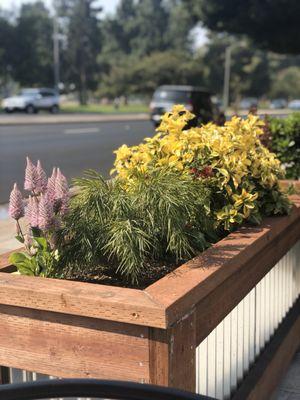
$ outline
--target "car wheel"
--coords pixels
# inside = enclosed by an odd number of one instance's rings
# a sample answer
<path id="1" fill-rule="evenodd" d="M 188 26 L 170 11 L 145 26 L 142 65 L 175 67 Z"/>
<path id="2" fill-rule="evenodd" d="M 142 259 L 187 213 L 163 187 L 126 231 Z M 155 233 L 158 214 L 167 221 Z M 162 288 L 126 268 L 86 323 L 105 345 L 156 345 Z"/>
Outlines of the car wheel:
<path id="1" fill-rule="evenodd" d="M 50 110 L 50 113 L 55 114 L 57 114 L 59 112 L 59 108 L 58 105 L 54 105 L 50 108 L 49 112 Z"/>
<path id="2" fill-rule="evenodd" d="M 4 112 L 8 114 L 13 113 L 13 109 L 6 108 L 5 107 Z"/>
<path id="3" fill-rule="evenodd" d="M 33 114 L 37 112 L 37 111 L 33 105 L 29 104 L 30 105 L 27 105 L 25 110 L 27 114 Z"/>

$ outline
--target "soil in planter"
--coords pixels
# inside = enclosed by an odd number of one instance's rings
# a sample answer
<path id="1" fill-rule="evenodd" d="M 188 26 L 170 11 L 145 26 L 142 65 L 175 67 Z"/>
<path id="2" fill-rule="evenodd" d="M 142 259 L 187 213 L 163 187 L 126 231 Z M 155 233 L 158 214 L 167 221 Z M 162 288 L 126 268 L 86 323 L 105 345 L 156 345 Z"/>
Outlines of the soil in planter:
<path id="1" fill-rule="evenodd" d="M 107 271 L 105 267 L 106 274 L 101 272 L 101 267 L 93 270 L 85 271 L 84 275 L 74 272 L 68 274 L 63 278 L 70 280 L 99 284 L 109 285 L 123 287 L 131 288 L 144 289 L 153 283 L 169 273 L 173 271 L 179 266 L 188 261 L 189 260 L 184 259 L 176 262 L 174 259 L 169 259 L 167 260 L 154 262 L 152 261 L 145 264 L 145 267 L 139 275 L 138 283 L 133 284 L 124 277 L 123 280 L 120 274 L 116 274 L 114 270 Z"/>

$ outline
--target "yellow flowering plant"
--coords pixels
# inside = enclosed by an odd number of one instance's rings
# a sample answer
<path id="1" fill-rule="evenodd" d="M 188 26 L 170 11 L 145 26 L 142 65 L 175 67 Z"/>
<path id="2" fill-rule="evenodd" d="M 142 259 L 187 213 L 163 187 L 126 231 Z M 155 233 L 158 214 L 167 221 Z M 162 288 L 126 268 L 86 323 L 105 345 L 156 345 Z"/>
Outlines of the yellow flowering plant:
<path id="1" fill-rule="evenodd" d="M 155 135 L 151 138 L 147 138 L 137 146 L 129 147 L 124 145 L 116 151 L 116 158 L 113 171 L 123 182 L 127 190 L 131 190 L 137 183 L 135 176 L 142 174 L 150 175 L 154 171 L 167 168 L 172 171 L 180 173 L 183 177 L 202 181 L 211 192 L 211 216 L 215 221 L 215 226 L 229 230 L 245 220 L 259 223 L 263 214 L 284 213 L 289 210 L 289 203 L 285 195 L 280 192 L 278 182 L 283 176 L 283 171 L 279 162 L 275 155 L 262 145 L 260 137 L 263 133 L 264 122 L 257 116 L 251 114 L 245 119 L 234 117 L 223 126 L 210 123 L 197 127 L 189 127 L 188 123 L 195 117 L 181 105 L 177 105 L 169 112 L 164 115 Z"/>
<path id="2" fill-rule="evenodd" d="M 107 181 L 98 173 L 90 170 L 85 176 L 74 181 L 78 193 L 72 198 L 70 211 L 67 216 L 65 226 L 61 233 L 61 239 L 68 238 L 61 251 L 60 264 L 63 276 L 89 278 L 91 273 L 124 283 L 130 285 L 147 284 L 167 272 L 168 268 L 192 257 L 205 249 L 244 222 L 260 223 L 262 216 L 287 213 L 290 206 L 288 199 L 279 189 L 279 178 L 283 177 L 281 166 L 275 155 L 265 148 L 260 140 L 263 130 L 263 122 L 256 116 L 250 115 L 245 119 L 234 117 L 222 127 L 211 123 L 197 127 L 191 127 L 192 114 L 182 106 L 175 106 L 172 111 L 164 115 L 160 126 L 154 136 L 146 139 L 139 145 L 131 147 L 124 145 L 117 150 L 114 168 L 115 178 Z"/>

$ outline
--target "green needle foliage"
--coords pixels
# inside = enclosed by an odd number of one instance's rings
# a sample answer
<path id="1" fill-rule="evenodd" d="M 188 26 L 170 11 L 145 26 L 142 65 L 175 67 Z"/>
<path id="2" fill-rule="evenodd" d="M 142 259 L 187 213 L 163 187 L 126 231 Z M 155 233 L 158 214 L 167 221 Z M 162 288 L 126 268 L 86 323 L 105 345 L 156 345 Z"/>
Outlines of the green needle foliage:
<path id="1" fill-rule="evenodd" d="M 78 194 L 73 199 L 66 226 L 62 233 L 62 237 L 68 237 L 68 245 L 62 249 L 62 265 L 65 270 L 72 269 L 83 276 L 88 267 L 98 270 L 108 275 L 112 273 L 124 278 L 132 283 L 137 283 L 144 268 L 150 263 L 170 259 L 175 262 L 192 256 L 205 249 L 214 232 L 210 217 L 209 191 L 204 188 L 202 183 L 189 177 L 180 176 L 176 173 L 164 170 L 144 174 L 136 175 L 130 184 L 119 179 L 106 181 L 97 173 L 89 170 L 84 177 L 73 182 L 78 189 Z"/>

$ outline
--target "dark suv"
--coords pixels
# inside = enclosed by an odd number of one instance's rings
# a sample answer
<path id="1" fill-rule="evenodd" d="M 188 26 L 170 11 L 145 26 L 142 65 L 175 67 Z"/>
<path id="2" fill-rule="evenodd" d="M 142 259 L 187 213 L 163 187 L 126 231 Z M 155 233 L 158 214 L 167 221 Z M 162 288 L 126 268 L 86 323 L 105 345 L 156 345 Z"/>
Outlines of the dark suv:
<path id="1" fill-rule="evenodd" d="M 210 93 L 203 89 L 194 86 L 172 85 L 164 85 L 159 87 L 158 87 L 154 93 L 152 100 L 150 104 L 151 119 L 156 126 L 159 125 L 162 115 L 166 112 L 170 111 L 175 104 L 181 104 L 183 105 L 196 116 L 194 123 L 205 123 L 218 119 L 218 109 L 212 102 Z"/>

